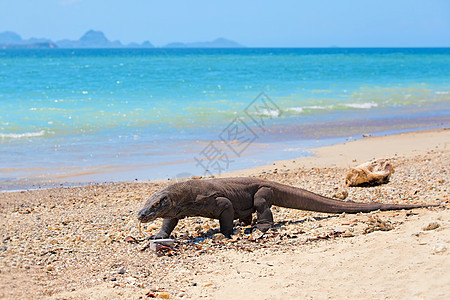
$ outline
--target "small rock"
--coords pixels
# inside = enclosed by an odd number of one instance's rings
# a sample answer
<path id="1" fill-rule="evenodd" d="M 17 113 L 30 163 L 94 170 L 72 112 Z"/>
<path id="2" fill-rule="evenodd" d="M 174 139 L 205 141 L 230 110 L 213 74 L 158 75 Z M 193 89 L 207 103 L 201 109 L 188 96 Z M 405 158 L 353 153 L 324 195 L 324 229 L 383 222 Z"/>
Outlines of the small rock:
<path id="1" fill-rule="evenodd" d="M 184 297 L 186 294 L 187 293 L 181 292 L 177 294 L 177 297 L 180 298 Z"/>
<path id="2" fill-rule="evenodd" d="M 426 227 L 425 225 L 422 229 L 423 231 L 427 231 L 434 230 L 440 227 L 439 223 L 435 222 L 433 222 L 429 223 Z"/>
<path id="3" fill-rule="evenodd" d="M 126 273 L 126 269 L 123 267 L 121 267 L 118 271 L 117 273 L 120 274 L 125 274 Z"/>
<path id="4" fill-rule="evenodd" d="M 47 266 L 46 268 L 47 272 L 48 270 L 49 272 L 54 270 L 55 269 L 51 266 Z"/>
<path id="5" fill-rule="evenodd" d="M 366 134 L 362 134 L 363 139 L 364 138 L 370 137 L 373 136 L 369 133 L 364 133 Z"/>
<path id="6" fill-rule="evenodd" d="M 204 287 L 208 287 L 214 285 L 211 283 L 207 283 L 204 285 Z"/>
<path id="7" fill-rule="evenodd" d="M 433 247 L 433 252 L 436 253 L 442 253 L 446 251 L 447 249 L 445 245 L 441 244 L 437 244 L 437 245 Z"/>
<path id="8" fill-rule="evenodd" d="M 218 241 L 222 240 L 226 238 L 222 233 L 216 233 L 215 235 L 214 233 L 213 240 Z"/>

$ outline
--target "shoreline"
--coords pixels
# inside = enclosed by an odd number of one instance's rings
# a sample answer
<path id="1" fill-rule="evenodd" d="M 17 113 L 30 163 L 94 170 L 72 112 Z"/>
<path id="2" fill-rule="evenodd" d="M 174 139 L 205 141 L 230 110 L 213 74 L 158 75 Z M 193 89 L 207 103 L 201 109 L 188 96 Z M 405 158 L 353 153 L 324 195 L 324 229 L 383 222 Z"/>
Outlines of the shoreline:
<path id="1" fill-rule="evenodd" d="M 430 128 L 414 130 L 408 129 L 404 131 L 395 130 L 393 134 L 376 133 L 367 137 L 355 138 L 334 138 L 324 139 L 326 146 L 302 150 L 305 153 L 309 153 L 308 156 L 297 157 L 292 159 L 274 160 L 271 164 L 264 164 L 256 166 L 214 175 L 216 177 L 245 176 L 255 176 L 254 172 L 273 171 L 274 169 L 283 168 L 288 169 L 294 167 L 301 162 L 304 166 L 313 167 L 339 166 L 344 167 L 354 166 L 356 162 L 363 162 L 375 158 L 374 156 L 386 156 L 384 152 L 379 152 L 373 155 L 364 156 L 362 149 L 358 150 L 359 154 L 352 159 L 348 158 L 344 161 L 346 149 L 356 144 L 346 145 L 350 143 L 355 143 L 363 148 L 370 148 L 372 147 L 363 145 L 375 143 L 375 139 L 386 138 L 396 142 L 395 147 L 399 148 L 402 143 L 401 151 L 407 151 L 415 148 L 412 142 L 417 135 L 425 135 L 429 133 L 433 135 L 449 131 L 449 127 Z M 76 178 L 82 176 L 75 173 L 63 175 L 56 174 L 48 175 L 47 179 L 27 178 L 11 181 L 0 181 L 0 193 L 18 191 L 49 189 L 61 187 L 66 187 L 83 186 L 92 184 L 107 183 L 121 183 L 132 182 L 132 180 L 95 180 L 85 181 Z M 100 178 L 102 174 L 108 174 L 108 170 L 111 172 L 122 169 L 126 172 L 130 173 L 133 168 L 138 169 L 143 166 L 137 165 L 133 167 L 129 166 L 121 166 L 92 167 L 90 170 L 84 169 L 77 173 L 89 175 Z M 176 176 L 168 179 L 133 180 L 141 182 L 164 182 L 182 179 Z M 180 174 L 189 175 L 196 177 L 200 175 L 185 172 Z M 422 151 L 427 147 L 422 147 L 419 144 L 416 151 Z M 427 141 L 427 145 L 435 142 L 432 137 Z M 391 157 L 394 153 L 387 151 L 386 154 Z M 176 162 L 166 164 L 175 166 Z M 338 151 L 339 155 L 332 155 Z M 336 142 L 336 141 L 346 140 L 343 142 Z M 324 157 L 328 157 L 327 161 Z"/>
<path id="2" fill-rule="evenodd" d="M 327 214 L 272 207 L 276 230 L 257 240 L 251 233 L 239 235 L 236 241 L 216 241 L 210 238 L 220 228 L 217 220 L 192 217 L 181 220 L 173 232 L 178 243 L 172 254 L 158 255 L 148 249 L 142 250 L 147 242 L 138 234 L 136 213 L 150 195 L 174 181 L 100 183 L 82 186 L 0 193 L 1 271 L 0 298 L 46 298 L 55 299 L 106 298 L 129 299 L 152 295 L 168 296 L 172 299 L 219 299 L 242 298 L 250 299 L 301 298 L 425 298 L 442 299 L 450 293 L 450 209 L 444 206 L 403 211 L 372 212 L 365 214 Z M 299 187 L 330 197 L 340 191 L 347 191 L 351 200 L 359 202 L 377 202 L 407 204 L 426 204 L 449 203 L 450 130 L 442 129 L 373 137 L 316 149 L 316 156 L 297 160 L 279 161 L 272 165 L 245 170 L 249 175 Z M 349 167 L 373 158 L 391 158 L 395 171 L 389 183 L 374 187 L 362 188 L 343 187 L 344 179 Z M 161 219 L 142 227 L 146 236 L 156 233 L 161 225 Z M 237 176 L 241 173 L 228 173 L 223 176 Z M 235 225 L 236 233 L 245 228 Z M 127 241 L 126 237 L 133 237 L 136 241 Z"/>
<path id="3" fill-rule="evenodd" d="M 437 149 L 448 149 L 450 146 L 450 128 L 440 128 L 438 129 L 429 129 L 384 135 L 375 135 L 332 145 L 309 149 L 312 155 L 307 157 L 275 161 L 270 165 L 260 166 L 238 171 L 228 172 L 219 177 L 242 176 L 249 176 L 263 172 L 272 172 L 276 169 L 291 169 L 298 165 L 309 168 L 345 167 L 349 168 L 373 159 L 382 158 L 392 158 L 400 155 L 406 157 L 410 157 L 418 154 Z M 390 147 L 376 147 L 380 143 L 388 143 Z M 421 142 L 416 141 L 421 138 Z"/>

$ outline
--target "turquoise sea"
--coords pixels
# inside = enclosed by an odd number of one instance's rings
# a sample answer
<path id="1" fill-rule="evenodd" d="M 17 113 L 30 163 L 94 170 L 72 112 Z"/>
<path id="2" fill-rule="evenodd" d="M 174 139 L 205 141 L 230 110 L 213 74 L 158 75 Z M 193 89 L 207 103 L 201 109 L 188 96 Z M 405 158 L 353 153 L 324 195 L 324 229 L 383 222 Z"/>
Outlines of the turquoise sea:
<path id="1" fill-rule="evenodd" d="M 293 158 L 308 155 L 307 149 L 360 137 L 363 133 L 381 134 L 421 128 L 448 127 L 450 118 L 450 48 L 386 49 L 326 48 L 320 49 L 90 49 L 0 50 L 0 190 L 52 183 L 160 179 L 172 178 L 184 174 L 200 175 L 219 173 L 270 163 L 275 160 Z"/>

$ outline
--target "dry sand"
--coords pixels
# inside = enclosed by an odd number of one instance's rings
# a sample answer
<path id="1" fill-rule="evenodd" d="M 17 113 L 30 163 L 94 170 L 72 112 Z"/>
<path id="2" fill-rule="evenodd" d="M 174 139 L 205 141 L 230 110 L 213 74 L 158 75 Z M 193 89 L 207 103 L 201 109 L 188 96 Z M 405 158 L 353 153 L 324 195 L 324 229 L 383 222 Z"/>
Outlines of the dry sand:
<path id="1" fill-rule="evenodd" d="M 275 229 L 261 238 L 238 227 L 234 240 L 214 240 L 209 237 L 218 231 L 218 221 L 201 218 L 188 218 L 181 221 L 174 232 L 177 242 L 173 250 L 157 254 L 148 249 L 142 251 L 147 242 L 139 237 L 135 215 L 147 197 L 171 182 L 146 182 L 140 183 L 97 184 L 79 187 L 5 193 L 0 194 L 1 261 L 0 278 L 0 298 L 107 299 L 142 299 L 154 296 L 187 299 L 265 299 L 346 298 L 447 299 L 450 294 L 450 211 L 445 207 L 351 215 L 347 214 L 338 215 L 299 211 L 274 207 Z M 347 190 L 350 199 L 363 202 L 377 201 L 388 203 L 449 203 L 450 161 L 449 150 L 450 130 L 434 130 L 370 138 L 315 150 L 317 157 L 277 162 L 271 165 L 229 174 L 260 177 L 308 189 L 329 196 Z M 388 184 L 367 188 L 343 188 L 344 178 L 349 168 L 373 158 L 390 158 L 396 170 Z M 145 234 L 154 234 L 160 222 L 145 226 Z M 124 241 L 127 236 L 135 237 L 137 243 Z M 193 238 L 206 238 L 196 244 L 189 241 Z"/>

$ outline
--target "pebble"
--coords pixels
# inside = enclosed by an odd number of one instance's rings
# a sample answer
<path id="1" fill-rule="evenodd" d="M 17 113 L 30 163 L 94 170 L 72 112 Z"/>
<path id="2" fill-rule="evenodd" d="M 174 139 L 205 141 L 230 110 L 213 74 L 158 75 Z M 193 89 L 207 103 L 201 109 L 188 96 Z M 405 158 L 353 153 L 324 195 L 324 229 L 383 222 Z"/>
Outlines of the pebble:
<path id="1" fill-rule="evenodd" d="M 158 294 L 157 292 L 157 297 L 159 298 L 166 299 L 170 299 L 170 296 L 169 292 L 159 292 Z"/>

